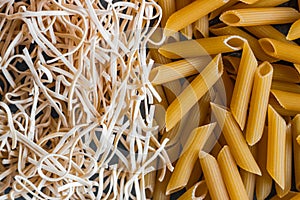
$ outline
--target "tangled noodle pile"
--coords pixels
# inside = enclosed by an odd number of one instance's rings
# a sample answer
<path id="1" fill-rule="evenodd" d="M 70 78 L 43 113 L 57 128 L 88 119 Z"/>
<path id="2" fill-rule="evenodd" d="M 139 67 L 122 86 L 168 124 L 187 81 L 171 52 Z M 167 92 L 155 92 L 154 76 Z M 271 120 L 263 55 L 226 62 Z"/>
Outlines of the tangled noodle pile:
<path id="1" fill-rule="evenodd" d="M 131 0 L 116 2 L 109 0 L 104 1 L 64 0 L 31 0 L 27 1 L 1 0 L 0 5 L 0 86 L 0 199 L 14 199 L 21 196 L 27 199 L 105 199 L 109 198 L 122 199 L 145 199 L 144 176 L 156 168 L 152 163 L 158 159 L 165 173 L 167 167 L 172 171 L 172 166 L 164 149 L 167 139 L 160 144 L 156 137 L 157 127 L 153 122 L 154 107 L 153 103 L 154 97 L 160 99 L 148 79 L 153 62 L 147 55 L 146 45 L 151 42 L 150 37 L 160 21 L 161 9 L 153 0 Z"/>

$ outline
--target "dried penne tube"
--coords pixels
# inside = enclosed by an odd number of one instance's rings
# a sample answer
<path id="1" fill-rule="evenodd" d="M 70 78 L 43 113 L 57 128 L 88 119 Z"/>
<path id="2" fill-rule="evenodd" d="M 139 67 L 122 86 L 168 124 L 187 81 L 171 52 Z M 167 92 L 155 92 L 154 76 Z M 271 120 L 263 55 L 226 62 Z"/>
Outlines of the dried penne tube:
<path id="1" fill-rule="evenodd" d="M 209 37 L 209 24 L 208 15 L 206 15 L 196 21 L 193 28 L 194 34 L 196 38 L 200 38 L 204 37 L 205 38 Z"/>
<path id="2" fill-rule="evenodd" d="M 189 179 L 188 184 L 187 182 L 186 188 L 187 190 L 194 186 L 200 179 L 202 175 L 202 169 L 199 162 L 196 162 L 194 166 L 193 170 L 191 174 L 192 174 L 190 178 Z"/>
<path id="3" fill-rule="evenodd" d="M 278 59 L 287 61 L 299 64 L 300 62 L 300 58 L 298 55 L 300 52 L 300 47 L 296 45 L 283 42 L 268 38 L 264 38 L 259 40 L 259 43 L 264 51 L 265 51 L 265 53 L 273 57 Z M 289 52 L 293 52 L 292 54 Z M 287 50 L 288 48 L 288 52 Z"/>
<path id="4" fill-rule="evenodd" d="M 213 123 L 194 129 L 189 138 L 179 159 L 171 176 L 171 178 L 169 182 L 167 187 L 166 194 L 168 195 L 175 192 L 180 190 L 185 187 L 187 183 L 193 169 L 194 165 L 197 160 L 198 156 L 198 152 L 202 149 L 209 136 L 212 132 L 216 125 L 216 123 Z"/>
<path id="5" fill-rule="evenodd" d="M 225 12 L 220 16 L 220 20 L 226 24 L 230 26 L 255 26 L 260 25 L 281 24 L 292 23 L 296 21 L 296 20 L 300 18 L 300 13 L 296 10 L 294 8 L 286 7 L 273 7 L 268 8 L 247 8 L 243 9 L 229 10 Z"/>
<path id="6" fill-rule="evenodd" d="M 271 92 L 274 96 L 280 105 L 285 109 L 293 111 L 300 112 L 300 108 L 299 104 L 300 100 L 300 95 L 299 93 L 295 93 L 278 90 L 271 90 Z"/>
<path id="7" fill-rule="evenodd" d="M 240 169 L 240 175 L 244 185 L 249 199 L 252 200 L 254 196 L 255 186 L 255 181 L 257 176 L 254 174 L 246 171 L 242 169 Z M 256 159 L 257 156 L 257 151 L 256 153 L 257 146 L 254 146 L 250 147 L 251 152 Z"/>
<path id="8" fill-rule="evenodd" d="M 266 38 L 271 37 L 269 38 L 275 39 L 279 41 L 290 43 L 294 43 L 286 39 L 286 36 L 279 31 L 277 29 L 270 25 L 262 25 L 260 26 L 247 26 L 243 28 L 258 38 Z"/>
<path id="9" fill-rule="evenodd" d="M 203 0 L 196 0 L 183 8 L 172 14 L 169 18 L 167 22 L 165 28 L 164 33 L 167 37 L 168 36 L 175 34 L 173 33 L 178 31 L 199 19 L 214 10 L 228 2 L 228 0 L 212 0 L 208 2 L 209 1 Z M 198 9 L 201 8 L 201 10 Z"/>
<path id="10" fill-rule="evenodd" d="M 223 71 L 223 67 L 221 57 L 220 55 L 217 55 L 205 68 L 192 82 L 171 104 L 168 108 L 166 114 L 166 127 L 167 131 L 174 127 L 188 112 L 198 101 L 215 83 L 221 76 Z"/>
<path id="11" fill-rule="evenodd" d="M 217 158 L 218 163 L 220 167 L 221 173 L 225 184 L 229 195 L 232 200 L 248 199 L 248 196 L 240 175 L 235 161 L 230 151 L 229 146 L 225 145 L 220 152 Z"/>
<path id="12" fill-rule="evenodd" d="M 160 84 L 186 77 L 200 73 L 204 68 L 211 60 L 211 58 L 207 56 L 206 58 L 206 56 L 204 57 L 189 58 L 173 62 L 163 65 L 157 67 L 153 69 L 152 70 L 149 78 L 152 84 Z"/>
<path id="13" fill-rule="evenodd" d="M 282 198 L 278 197 L 280 196 L 275 196 L 270 199 L 271 200 L 299 200 L 300 198 L 300 193 L 296 192 L 290 191 L 287 195 Z"/>
<path id="14" fill-rule="evenodd" d="M 215 158 L 209 154 L 202 151 L 200 151 L 199 156 L 200 163 L 202 168 L 205 180 L 212 200 L 224 199 L 224 200 L 228 199 L 229 200 L 229 198 L 221 173 L 219 166 Z"/>
<path id="15" fill-rule="evenodd" d="M 260 0 L 239 0 L 242 2 L 248 4 L 253 4 L 259 1 Z"/>
<path id="16" fill-rule="evenodd" d="M 272 187 L 272 179 L 268 173 L 266 169 L 267 153 L 268 132 L 268 131 L 267 127 L 265 127 L 263 135 L 261 139 L 257 144 L 257 153 L 258 151 L 257 158 L 257 162 L 261 170 L 262 174 L 261 176 L 257 176 L 256 179 L 256 186 L 255 191 L 257 200 L 262 200 L 266 199 L 269 194 L 271 193 Z"/>
<path id="17" fill-rule="evenodd" d="M 271 64 L 267 62 L 263 62 L 257 69 L 255 74 L 252 92 L 250 105 L 248 118 L 246 130 L 246 138 L 247 142 L 251 147 L 255 144 L 260 140 L 263 133 L 266 116 L 267 112 L 269 96 L 270 92 L 273 72 L 273 68 Z"/>
<path id="18" fill-rule="evenodd" d="M 222 77 L 222 79 L 225 89 L 227 101 L 226 105 L 227 105 L 229 108 L 230 104 L 232 98 L 232 95 L 234 87 L 233 81 L 230 78 L 226 71 L 224 71 Z"/>
<path id="19" fill-rule="evenodd" d="M 229 73 L 233 74 L 237 74 L 240 62 L 241 59 L 239 57 L 229 56 L 223 56 L 223 63 L 224 67 Z"/>
<path id="20" fill-rule="evenodd" d="M 280 188 L 277 184 L 275 186 L 277 195 L 282 198 L 283 197 L 288 194 L 288 193 L 291 189 L 292 179 L 292 156 L 293 152 L 292 137 L 292 130 L 291 123 L 289 123 L 286 128 L 286 135 L 285 154 L 285 164 L 283 174 L 284 172 L 285 178 L 284 189 Z"/>
<path id="21" fill-rule="evenodd" d="M 284 189 L 285 181 L 285 175 L 284 171 L 285 161 L 285 156 L 286 134 L 286 123 L 284 119 L 274 110 L 271 105 L 269 105 L 268 110 L 268 134 L 267 157 L 267 162 L 266 167 L 268 172 L 274 181 L 278 184 L 280 188 Z"/>
<path id="22" fill-rule="evenodd" d="M 204 38 L 194 40 L 190 40 L 170 43 L 166 44 L 159 48 L 159 53 L 168 58 L 174 59 L 194 57 L 212 55 L 229 52 L 237 51 L 241 49 L 245 40 L 239 36 L 233 35 L 228 35 L 224 36 Z"/>
<path id="23" fill-rule="evenodd" d="M 208 192 L 207 186 L 205 181 L 200 181 L 194 185 L 189 189 L 182 195 L 177 199 L 180 200 L 201 200 L 205 198 L 207 196 Z"/>
<path id="24" fill-rule="evenodd" d="M 292 123 L 292 130 L 293 140 L 292 138 L 293 143 L 293 147 L 294 163 L 294 172 L 295 182 L 295 186 L 298 191 L 300 191 L 300 145 L 298 144 L 296 139 L 299 137 L 300 133 L 300 114 L 298 114 L 293 118 Z"/>
<path id="25" fill-rule="evenodd" d="M 282 107 L 274 96 L 275 95 L 270 95 L 269 103 L 280 115 L 285 116 L 294 116 L 298 114 L 300 112 L 289 110 L 288 110 Z"/>
<path id="26" fill-rule="evenodd" d="M 247 110 L 249 105 L 251 93 L 251 89 L 252 89 L 255 72 L 257 68 L 258 63 L 248 43 L 246 42 L 245 42 L 243 47 L 243 51 L 239 67 L 235 85 L 234 88 L 230 105 L 231 112 L 234 117 L 242 130 L 243 130 L 246 122 Z"/>
<path id="27" fill-rule="evenodd" d="M 274 90 L 279 90 L 293 93 L 297 93 L 300 94 L 300 86 L 298 84 L 285 82 L 273 81 L 272 82 L 271 89 Z"/>
<path id="28" fill-rule="evenodd" d="M 271 0 L 273 1 L 267 0 L 260 0 L 256 2 L 257 3 L 251 4 L 239 3 L 230 7 L 231 10 L 235 9 L 248 8 L 252 8 L 269 7 L 274 7 L 289 1 L 290 0 Z"/>
<path id="29" fill-rule="evenodd" d="M 166 192 L 167 185 L 169 181 L 171 176 L 171 172 L 169 171 L 167 171 L 165 175 L 164 180 L 162 182 L 157 179 L 156 180 L 155 187 L 153 195 L 153 200 L 170 200 L 170 195 L 167 195 L 165 194 Z"/>
<path id="30" fill-rule="evenodd" d="M 297 70 L 293 67 L 285 65 L 279 64 L 273 64 L 274 73 L 273 74 L 273 80 L 280 81 L 288 82 L 293 83 L 300 83 L 300 75 Z"/>
<path id="31" fill-rule="evenodd" d="M 226 3 L 226 4 L 215 10 L 210 13 L 209 20 L 211 20 L 215 18 L 220 15 L 220 14 L 226 10 L 230 9 L 233 6 L 240 1 L 238 0 L 231 0 Z"/>
<path id="32" fill-rule="evenodd" d="M 300 20 L 298 20 L 294 22 L 290 28 L 288 33 L 286 37 L 287 40 L 294 40 L 300 38 Z"/>
<path id="33" fill-rule="evenodd" d="M 210 32 L 211 32 L 216 35 L 220 36 L 221 35 L 230 35 L 228 34 L 234 35 L 238 35 L 241 37 L 242 37 L 247 40 L 254 54 L 258 59 L 258 60 L 265 61 L 274 62 L 278 60 L 266 54 L 261 47 L 257 39 L 244 31 L 236 27 L 227 26 L 224 24 L 218 24 L 210 27 Z"/>
<path id="34" fill-rule="evenodd" d="M 156 173 L 156 171 L 153 171 L 145 175 L 145 188 L 146 198 L 152 198 L 153 196 L 154 191 L 155 187 Z"/>
<path id="35" fill-rule="evenodd" d="M 158 0 L 158 4 L 161 6 L 162 12 L 162 16 L 161 23 L 162 27 L 165 27 L 166 23 L 168 19 L 176 10 L 176 5 L 175 0 Z"/>
<path id="36" fill-rule="evenodd" d="M 231 149 L 231 151 L 237 163 L 240 167 L 246 171 L 259 175 L 261 175 L 261 172 L 253 156 L 250 151 L 248 146 L 240 129 L 239 126 L 234 119 L 231 113 L 228 111 L 215 104 L 211 103 L 211 108 L 213 113 L 217 120 L 218 124 L 221 128 L 224 136 L 228 145 Z"/>

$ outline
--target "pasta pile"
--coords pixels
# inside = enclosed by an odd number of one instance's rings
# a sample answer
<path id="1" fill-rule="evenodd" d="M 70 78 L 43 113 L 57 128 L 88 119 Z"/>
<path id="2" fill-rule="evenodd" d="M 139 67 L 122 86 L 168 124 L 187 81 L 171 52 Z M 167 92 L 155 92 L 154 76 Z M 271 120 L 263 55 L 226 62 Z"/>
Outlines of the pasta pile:
<path id="1" fill-rule="evenodd" d="M 158 160 L 163 171 L 172 170 L 172 166 L 164 147 L 169 139 L 165 139 L 160 143 L 157 138 L 157 125 L 153 123 L 154 109 L 154 97 L 160 99 L 148 78 L 153 62 L 147 55 L 146 45 L 151 42 L 150 37 L 158 26 L 162 15 L 160 8 L 155 1 L 137 0 L 116 2 L 112 1 L 54 0 L 30 0 L 26 1 L 0 0 L 0 99 L 0 199 L 67 199 L 146 199 L 147 174 L 155 170 Z"/>
<path id="2" fill-rule="evenodd" d="M 155 36 L 164 39 L 164 43 L 156 49 L 154 45 L 149 51 L 157 66 L 150 71 L 150 80 L 162 98 L 161 103 L 156 103 L 155 118 L 160 128 L 161 139 L 169 138 L 166 149 L 175 168 L 172 173 L 168 171 L 162 182 L 156 181 L 154 186 L 153 199 L 234 199 L 238 200 L 245 199 L 300 199 L 300 66 L 300 50 L 298 38 L 300 38 L 300 14 L 296 1 L 280 0 L 157 0 L 163 12 L 161 25 L 162 30 L 157 30 Z"/>

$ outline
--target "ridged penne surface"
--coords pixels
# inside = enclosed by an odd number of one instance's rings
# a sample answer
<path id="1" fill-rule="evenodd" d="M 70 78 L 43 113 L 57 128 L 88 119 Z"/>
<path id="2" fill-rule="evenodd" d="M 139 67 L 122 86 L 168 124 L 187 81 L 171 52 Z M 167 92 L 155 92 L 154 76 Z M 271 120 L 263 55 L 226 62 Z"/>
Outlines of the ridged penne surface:
<path id="1" fill-rule="evenodd" d="M 294 40 L 300 38 L 300 20 L 298 20 L 294 22 L 290 28 L 288 33 L 286 37 L 289 40 Z"/>
<path id="2" fill-rule="evenodd" d="M 299 114 L 295 116 L 292 121 L 292 131 L 293 139 L 292 137 L 293 145 L 293 150 L 294 168 L 295 186 L 298 191 L 300 191 L 300 144 L 299 146 L 296 140 L 297 138 L 300 134 L 300 114 Z"/>
<path id="3" fill-rule="evenodd" d="M 180 200 L 198 200 L 203 199 L 208 195 L 208 191 L 207 186 L 205 181 L 200 181 L 194 185 L 189 189 L 181 196 L 177 199 Z"/>
<path id="4" fill-rule="evenodd" d="M 282 107 L 288 110 L 300 112 L 300 104 L 299 106 L 300 99 L 300 95 L 299 93 L 295 93 L 278 90 L 271 90 L 272 93 L 276 99 Z"/>

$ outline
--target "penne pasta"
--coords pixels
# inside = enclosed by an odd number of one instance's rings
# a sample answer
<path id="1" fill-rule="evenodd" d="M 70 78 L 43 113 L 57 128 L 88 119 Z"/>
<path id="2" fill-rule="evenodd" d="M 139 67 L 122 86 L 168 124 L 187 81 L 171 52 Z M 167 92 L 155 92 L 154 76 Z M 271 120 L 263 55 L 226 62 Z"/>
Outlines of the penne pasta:
<path id="1" fill-rule="evenodd" d="M 239 3 L 231 7 L 230 9 L 235 9 L 248 8 L 252 8 L 269 7 L 274 7 L 289 1 L 290 0 L 271 0 L 273 1 L 267 0 L 260 0 L 256 2 L 257 3 L 251 4 Z"/>
<path id="2" fill-rule="evenodd" d="M 224 71 L 222 76 L 222 80 L 225 88 L 226 96 L 227 103 L 226 104 L 229 108 L 230 104 L 232 97 L 234 86 L 233 82 L 230 78 L 226 71 Z"/>
<path id="3" fill-rule="evenodd" d="M 149 76 L 151 76 L 149 78 L 152 84 L 156 84 L 155 85 L 164 83 L 193 75 L 200 73 L 204 68 L 211 60 L 211 58 L 207 56 L 208 57 L 202 57 L 190 58 L 177 61 L 173 62 L 163 65 L 161 65 L 153 69 L 152 70 Z"/>
<path id="4" fill-rule="evenodd" d="M 221 173 L 225 184 L 229 195 L 231 200 L 249 199 L 248 198 L 248 196 L 240 175 L 235 161 L 227 145 L 225 145 L 220 152 L 217 158 L 218 164 L 219 164 Z"/>
<path id="5" fill-rule="evenodd" d="M 293 144 L 293 148 L 294 168 L 295 186 L 298 191 L 300 191 L 300 144 L 299 146 L 296 140 L 297 138 L 300 134 L 300 114 L 298 114 L 293 118 L 292 123 L 292 130 L 293 140 L 292 138 Z"/>
<path id="6" fill-rule="evenodd" d="M 162 27 L 165 27 L 166 24 L 168 19 L 176 10 L 176 5 L 175 0 L 158 0 L 158 4 L 161 6 L 162 12 L 162 16 L 161 23 Z"/>
<path id="7" fill-rule="evenodd" d="M 259 1 L 260 0 L 239 0 L 242 2 L 248 4 L 253 4 Z"/>
<path id="8" fill-rule="evenodd" d="M 300 38 L 300 20 L 298 20 L 294 22 L 291 26 L 286 37 L 287 40 L 294 40 Z"/>
<path id="9" fill-rule="evenodd" d="M 165 194 L 166 192 L 167 185 L 171 177 L 171 172 L 167 170 L 167 171 L 164 178 L 162 182 L 157 179 L 156 180 L 155 187 L 153 195 L 153 200 L 170 200 L 170 195 L 167 195 Z"/>
<path id="10" fill-rule="evenodd" d="M 206 15 L 196 21 L 194 24 L 193 31 L 196 38 L 204 38 L 202 37 L 206 38 L 209 37 L 209 24 L 208 15 Z"/>
<path id="11" fill-rule="evenodd" d="M 295 192 L 291 191 L 287 194 L 287 195 L 282 198 L 278 197 L 280 196 L 275 196 L 270 199 L 271 200 L 299 200 L 300 198 L 300 193 Z"/>
<path id="12" fill-rule="evenodd" d="M 176 4 L 176 10 L 179 10 L 185 7 L 194 1 L 192 0 L 175 0 Z"/>
<path id="13" fill-rule="evenodd" d="M 223 71 L 223 67 L 220 54 L 219 56 L 218 54 L 192 82 L 170 105 L 167 110 L 166 115 L 166 129 L 167 131 L 173 128 L 188 112 L 198 101 L 215 83 L 221 76 Z"/>
<path id="14" fill-rule="evenodd" d="M 249 112 L 246 130 L 246 138 L 248 145 L 252 146 L 258 142 L 261 138 L 263 133 L 266 116 L 267 112 L 269 96 L 270 92 L 273 72 L 273 68 L 271 64 L 267 62 L 263 62 L 257 69 L 255 74 L 252 92 Z"/>
<path id="15" fill-rule="evenodd" d="M 246 42 L 245 42 L 243 47 L 243 51 L 240 63 L 236 80 L 234 88 L 230 105 L 231 112 L 234 117 L 242 130 L 243 130 L 246 122 L 247 111 L 248 109 L 248 105 L 250 101 L 251 89 L 252 89 L 255 72 L 257 68 L 258 63 L 248 43 Z"/>
<path id="16" fill-rule="evenodd" d="M 297 93 L 300 94 L 300 86 L 298 84 L 285 82 L 273 81 L 271 86 L 271 90 L 279 90 L 293 93 Z"/>
<path id="17" fill-rule="evenodd" d="M 202 168 L 205 180 L 212 200 L 224 199 L 224 200 L 228 199 L 229 200 L 229 198 L 221 173 L 219 166 L 215 158 L 209 154 L 202 151 L 200 151 L 199 156 L 200 163 Z"/>
<path id="18" fill-rule="evenodd" d="M 283 172 L 285 176 L 285 178 L 284 189 L 283 189 L 276 184 L 275 186 L 277 195 L 282 198 L 283 197 L 288 194 L 288 193 L 291 189 L 292 181 L 292 156 L 293 152 L 292 141 L 292 132 L 291 123 L 289 123 L 286 128 L 286 135 L 285 154 L 285 164 Z"/>
<path id="19" fill-rule="evenodd" d="M 165 27 L 164 34 L 167 36 L 173 35 L 174 33 L 191 24 L 202 17 L 221 6 L 228 2 L 228 0 L 213 0 L 209 1 L 203 0 L 196 0 L 183 8 L 179 10 L 174 13 L 169 17 Z M 200 10 L 199 12 L 199 8 L 203 8 Z"/>
<path id="20" fill-rule="evenodd" d="M 280 81 L 288 82 L 293 83 L 300 83 L 300 76 L 297 70 L 293 67 L 285 65 L 279 64 L 274 64 L 273 67 L 274 71 L 273 76 L 273 80 Z"/>
<path id="21" fill-rule="evenodd" d="M 270 95 L 269 103 L 280 115 L 285 116 L 294 116 L 298 114 L 298 113 L 299 112 L 295 111 L 288 110 L 284 108 L 279 104 L 277 100 L 274 96 L 275 95 Z"/>
<path id="22" fill-rule="evenodd" d="M 187 183 L 193 169 L 194 165 L 197 160 L 199 149 L 200 151 L 203 147 L 209 136 L 212 132 L 216 125 L 217 124 L 213 123 L 194 129 L 189 138 L 189 139 L 184 148 L 182 154 L 178 160 L 167 187 L 166 194 L 167 195 L 168 195 L 175 192 L 180 190 L 185 187 Z"/>
<path id="23" fill-rule="evenodd" d="M 265 53 L 273 57 L 278 59 L 287 61 L 300 64 L 300 59 L 298 55 L 300 52 L 300 47 L 296 45 L 283 42 L 268 38 L 264 38 L 259 40 L 259 43 L 264 51 L 265 51 Z M 293 54 L 289 53 L 292 52 L 293 52 Z M 289 49 L 288 50 L 288 51 L 285 50 Z"/>
<path id="24" fill-rule="evenodd" d="M 285 109 L 293 111 L 300 112 L 300 108 L 299 104 L 300 100 L 300 95 L 299 93 L 295 93 L 278 90 L 271 90 L 271 92 L 274 96 L 280 105 Z"/>
<path id="25" fill-rule="evenodd" d="M 268 172 L 274 181 L 278 184 L 280 188 L 284 189 L 285 183 L 285 175 L 284 171 L 285 161 L 285 156 L 286 134 L 286 124 L 284 119 L 269 105 L 268 110 L 268 133 L 267 156 L 267 162 L 266 167 Z"/>
<path id="26" fill-rule="evenodd" d="M 239 57 L 229 56 L 223 56 L 223 63 L 224 67 L 228 72 L 229 73 L 233 74 L 237 74 L 240 62 L 241 59 Z"/>
<path id="27" fill-rule="evenodd" d="M 187 182 L 186 188 L 187 190 L 194 186 L 200 179 L 202 175 L 202 170 L 199 162 L 196 162 L 194 166 L 193 170 L 191 174 L 192 174 L 190 178 L 189 179 L 188 184 Z"/>
<path id="28" fill-rule="evenodd" d="M 224 136 L 228 145 L 231 149 L 231 151 L 237 163 L 240 167 L 246 171 L 259 175 L 261 175 L 261 172 L 253 156 L 250 151 L 248 146 L 240 129 L 239 126 L 234 119 L 231 113 L 228 111 L 215 104 L 211 103 L 211 108 L 213 113 L 217 120 L 218 124 L 221 128 Z"/>
<path id="29" fill-rule="evenodd" d="M 153 196 L 154 191 L 155 187 L 156 173 L 156 171 L 153 171 L 145 175 L 145 188 L 146 198 L 152 198 Z"/>
<path id="30" fill-rule="evenodd" d="M 163 84 L 163 88 L 165 93 L 166 98 L 168 102 L 168 104 L 169 104 L 177 98 L 177 97 L 180 93 L 182 89 L 182 87 L 180 81 L 181 80 L 176 80 L 168 82 L 167 82 Z"/>
<path id="31" fill-rule="evenodd" d="M 209 20 L 211 20 L 215 18 L 220 15 L 220 14 L 226 10 L 230 9 L 233 6 L 240 1 L 238 0 L 231 0 L 229 1 L 224 5 L 215 10 L 210 13 Z"/>
<path id="32" fill-rule="evenodd" d="M 257 155 L 257 162 L 261 170 L 262 174 L 261 176 L 257 176 L 256 179 L 256 186 L 255 191 L 257 200 L 262 200 L 266 199 L 269 194 L 271 193 L 272 187 L 272 179 L 268 173 L 266 168 L 267 154 L 268 131 L 267 127 L 265 127 L 263 135 L 261 139 L 257 144 L 257 150 L 258 154 Z"/>
<path id="33" fill-rule="evenodd" d="M 242 180 L 247 193 L 249 199 L 252 200 L 254 197 L 255 185 L 256 175 L 252 173 L 246 171 L 242 169 L 240 169 L 240 175 Z M 250 147 L 251 152 L 255 158 L 257 157 L 256 146 L 251 146 L 253 147 Z"/>
<path id="34" fill-rule="evenodd" d="M 231 52 L 240 50 L 245 40 L 239 36 L 231 35 L 227 35 L 225 36 L 214 37 L 206 38 L 202 38 L 200 39 L 183 41 L 166 44 L 159 48 L 159 53 L 168 58 L 174 59 L 185 58 L 195 57 L 202 56 L 213 55 L 221 53 Z"/>
<path id="35" fill-rule="evenodd" d="M 221 35 L 237 35 L 247 40 L 254 54 L 258 60 L 265 61 L 274 62 L 278 60 L 266 54 L 261 47 L 257 39 L 244 31 L 236 27 L 227 26 L 224 24 L 218 24 L 210 27 L 210 32 L 211 32 L 216 35 L 220 36 Z"/>
<path id="36" fill-rule="evenodd" d="M 292 23 L 299 19 L 300 17 L 300 13 L 296 10 L 294 8 L 286 7 L 271 7 L 269 8 L 247 8 L 243 9 L 229 10 L 220 15 L 220 19 L 221 21 L 230 26 L 255 26 L 262 25 L 279 24 L 283 24 Z"/>
<path id="37" fill-rule="evenodd" d="M 243 28 L 255 36 L 260 39 L 261 38 L 268 38 L 268 37 L 276 40 L 289 43 L 294 43 L 286 39 L 286 36 L 279 31 L 277 29 L 270 25 L 261 25 L 259 26 L 247 26 Z"/>
<path id="38" fill-rule="evenodd" d="M 207 186 L 205 181 L 200 181 L 194 185 L 189 189 L 181 196 L 177 199 L 180 200 L 201 200 L 205 198 L 207 196 L 208 192 Z"/>

